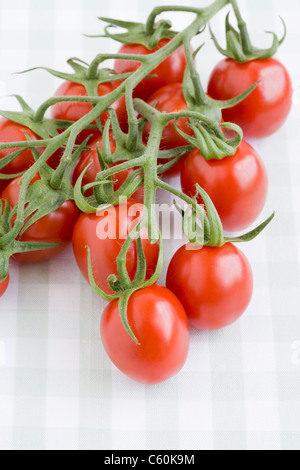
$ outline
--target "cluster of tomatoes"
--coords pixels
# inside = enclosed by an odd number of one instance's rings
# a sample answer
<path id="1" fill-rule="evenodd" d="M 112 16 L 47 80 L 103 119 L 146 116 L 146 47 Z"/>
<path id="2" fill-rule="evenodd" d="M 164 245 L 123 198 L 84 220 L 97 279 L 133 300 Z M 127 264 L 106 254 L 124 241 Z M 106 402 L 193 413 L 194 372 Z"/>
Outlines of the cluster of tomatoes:
<path id="1" fill-rule="evenodd" d="M 133 292 L 128 301 L 127 310 L 128 323 L 138 343 L 133 340 L 125 329 L 119 314 L 118 299 L 111 301 L 101 317 L 101 337 L 106 351 L 117 367 L 131 378 L 144 383 L 152 384 L 166 380 L 181 369 L 187 357 L 189 345 L 189 325 L 202 330 L 215 330 L 233 323 L 244 313 L 251 299 L 253 288 L 251 268 L 246 258 L 236 246 L 229 242 L 219 246 L 210 246 L 189 250 L 185 245 L 174 255 L 168 270 L 166 287 L 154 285 Z M 21 241 L 60 244 L 53 248 L 14 254 L 14 261 L 22 263 L 34 263 L 54 257 L 72 241 L 76 260 L 84 278 L 90 280 L 87 250 L 89 246 L 94 281 L 101 290 L 108 294 L 113 292 L 108 281 L 109 276 L 118 274 L 116 260 L 128 233 L 128 226 L 136 226 L 140 216 L 129 216 L 125 210 L 120 217 L 121 206 L 109 208 L 99 214 L 81 213 L 71 197 L 57 209 L 36 221 L 20 237 Z M 205 159 L 197 148 L 183 158 L 170 171 L 181 178 L 182 191 L 191 198 L 197 194 L 196 183 L 205 190 L 214 204 L 225 231 L 234 232 L 246 229 L 257 219 L 263 208 L 267 197 L 268 181 L 265 167 L 257 152 L 243 140 L 234 155 L 221 159 Z M 258 86 L 243 102 L 232 108 L 223 111 L 223 120 L 240 125 L 246 137 L 257 139 L 271 135 L 282 126 L 291 108 L 292 96 L 291 80 L 284 66 L 274 58 L 253 60 L 242 64 L 232 59 L 222 60 L 211 74 L 207 94 L 217 100 L 228 100 L 242 93 L 254 83 L 259 82 Z M 142 99 L 162 113 L 184 111 L 187 107 L 183 87 L 184 74 L 187 64 L 184 47 L 181 46 L 152 71 L 149 77 L 141 81 L 134 91 L 134 97 Z M 99 129 L 86 129 L 79 135 L 78 143 L 92 134 L 88 150 L 84 150 L 73 169 L 71 177 L 73 187 L 84 170 L 83 185 L 94 183 L 101 168 L 97 149 L 102 150 L 102 136 Z M 0 121 L 0 142 L 36 141 L 41 138 L 29 128 L 2 117 Z M 76 122 L 91 111 L 92 104 L 80 102 L 58 102 L 51 110 L 53 119 Z M 27 149 L 0 171 L 5 175 L 21 174 L 35 162 L 31 149 Z M 18 203 L 21 177 L 0 180 L 1 196 L 12 208 Z M 161 142 L 161 150 L 179 147 L 188 144 L 171 121 L 164 129 Z M 146 278 L 150 279 L 155 271 L 159 254 L 159 243 L 151 244 L 146 235 L 142 241 L 146 262 Z M 109 219 L 111 210 L 117 211 L 118 225 L 115 238 L 100 239 L 96 234 L 99 221 Z M 151 50 L 141 44 L 124 44 L 119 53 L 147 55 L 164 47 L 171 39 L 167 38 L 159 41 L 156 48 Z M 64 81 L 54 96 L 87 96 L 87 91 L 82 84 Z M 122 129 L 125 133 L 128 129 L 126 101 L 123 95 L 112 105 Z M 126 255 L 126 267 L 130 280 L 134 278 L 138 261 L 137 243 L 133 241 Z M 118 74 L 133 72 L 139 68 L 139 62 L 117 59 L 114 68 Z M 134 170 L 130 168 L 113 176 L 115 190 L 120 188 Z M 103 96 L 115 90 L 119 82 L 99 84 L 98 95 Z M 47 162 L 51 168 L 57 168 L 64 151 L 59 149 Z M 143 201 L 144 188 L 140 188 L 127 203 L 127 207 Z M 193 134 L 186 118 L 180 118 L 177 125 L 187 134 Z M 9 282 L 8 277 L 0 283 L 0 297 L 4 294 Z M 150 127 L 148 122 L 143 131 L 143 140 L 147 143 Z M 0 161 L 16 150 L 0 150 Z M 103 126 L 110 114 L 106 111 L 99 117 Z M 110 133 L 111 153 L 115 150 L 114 134 Z M 31 184 L 41 178 L 38 173 Z M 90 196 L 94 190 L 90 189 L 85 194 Z M 199 195 L 198 202 L 203 202 Z"/>

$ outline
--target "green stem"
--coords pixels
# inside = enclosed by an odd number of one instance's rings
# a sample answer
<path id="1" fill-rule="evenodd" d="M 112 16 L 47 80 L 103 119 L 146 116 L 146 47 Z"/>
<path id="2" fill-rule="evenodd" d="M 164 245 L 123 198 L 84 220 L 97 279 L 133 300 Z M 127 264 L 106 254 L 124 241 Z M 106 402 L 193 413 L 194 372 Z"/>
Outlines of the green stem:
<path id="1" fill-rule="evenodd" d="M 128 273 L 126 265 L 127 263 L 127 253 L 131 245 L 138 235 L 142 229 L 146 224 L 147 220 L 144 213 L 142 218 L 136 226 L 129 235 L 122 247 L 118 256 L 117 261 L 119 279 L 124 290 L 128 290 L 132 287 L 132 283 Z"/>
<path id="2" fill-rule="evenodd" d="M 144 183 L 145 189 L 144 204 L 147 210 L 148 222 L 148 235 L 150 238 L 150 242 L 154 244 L 159 240 L 159 232 L 156 211 L 156 193 L 157 187 L 156 183 L 157 175 L 157 161 L 160 144 L 164 127 L 159 120 L 151 123 L 151 129 L 147 146 L 144 156 L 145 161 L 144 166 Z"/>
<path id="3" fill-rule="evenodd" d="M 196 209 L 197 208 L 197 204 L 196 200 L 191 198 L 179 190 L 175 188 L 167 183 L 157 178 L 155 182 L 156 186 L 170 193 L 179 198 L 185 202 L 189 205 L 192 206 Z M 205 239 L 210 237 L 210 225 L 205 209 L 201 206 L 198 205 L 198 209 L 204 212 L 200 215 L 204 217 L 204 237 Z"/>
<path id="4" fill-rule="evenodd" d="M 230 3 L 230 0 L 217 0 L 209 6 L 205 8 L 201 8 L 180 6 L 173 5 L 167 6 L 161 6 L 154 8 L 148 18 L 146 25 L 146 34 L 152 35 L 154 31 L 154 28 L 157 16 L 164 12 L 174 11 L 175 12 L 184 12 L 193 13 L 201 17 L 206 20 L 206 22 L 210 19 L 216 14 L 224 7 Z"/>
<path id="5" fill-rule="evenodd" d="M 243 19 L 239 8 L 237 2 L 237 0 L 230 0 L 230 4 L 231 2 L 236 17 L 238 22 L 238 26 L 240 31 L 242 44 L 243 51 L 246 55 L 253 54 L 253 48 L 248 31 L 246 22 Z"/>
<path id="6" fill-rule="evenodd" d="M 185 53 L 188 65 L 190 76 L 193 83 L 195 100 L 197 105 L 205 104 L 207 101 L 207 97 L 205 93 L 201 84 L 199 73 L 197 72 L 194 61 L 194 57 L 191 48 L 191 43 L 190 45 L 191 38 L 187 38 L 184 42 Z"/>
<path id="7" fill-rule="evenodd" d="M 101 171 L 100 176 L 101 174 L 101 180 L 103 180 L 113 175 L 121 172 L 128 169 L 138 167 L 143 165 L 145 161 L 145 157 L 143 155 L 142 157 L 132 160 L 127 161 L 123 163 L 121 163 L 105 170 Z"/>
<path id="8" fill-rule="evenodd" d="M 126 105 L 128 117 L 128 126 L 129 130 L 128 135 L 127 142 L 126 146 L 128 151 L 134 151 L 136 147 L 139 132 L 138 125 L 138 120 L 135 114 L 134 106 L 133 101 L 133 92 L 134 88 L 131 86 L 126 86 L 126 92 L 125 96 L 126 100 Z"/>
<path id="9" fill-rule="evenodd" d="M 97 74 L 99 65 L 105 61 L 106 60 L 116 59 L 129 60 L 134 61 L 143 62 L 147 60 L 147 56 L 143 55 L 127 54 L 100 54 L 95 57 L 95 58 L 91 63 L 87 74 L 87 78 L 89 79 L 93 79 Z"/>
<path id="10" fill-rule="evenodd" d="M 52 97 L 44 102 L 37 110 L 34 117 L 34 122 L 41 123 L 42 123 L 46 112 L 51 107 L 58 103 L 69 102 L 80 102 L 84 103 L 97 104 L 101 101 L 102 97 L 96 96 L 67 96 L 63 97 Z"/>
<path id="11" fill-rule="evenodd" d="M 154 28 L 157 16 L 164 12 L 172 11 L 181 12 L 187 12 L 194 13 L 198 16 L 201 12 L 201 10 L 197 8 L 193 7 L 175 6 L 160 6 L 162 7 L 157 7 L 153 9 L 153 10 L 149 16 L 146 25 L 146 34 L 150 35 L 151 36 L 154 32 Z"/>

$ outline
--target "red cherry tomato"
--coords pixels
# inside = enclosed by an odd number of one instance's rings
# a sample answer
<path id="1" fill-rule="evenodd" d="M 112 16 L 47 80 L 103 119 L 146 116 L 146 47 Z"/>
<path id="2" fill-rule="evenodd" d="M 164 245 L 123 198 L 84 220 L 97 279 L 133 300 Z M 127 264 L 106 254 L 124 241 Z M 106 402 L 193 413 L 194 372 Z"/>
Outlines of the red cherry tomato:
<path id="1" fill-rule="evenodd" d="M 183 191 L 190 196 L 196 195 L 196 183 L 198 183 L 210 196 L 220 216 L 225 231 L 233 232 L 240 231 L 249 227 L 257 218 L 261 212 L 266 201 L 268 186 L 268 181 L 266 169 L 261 159 L 254 149 L 246 142 L 242 141 L 234 156 L 227 157 L 221 160 L 205 160 L 201 155 L 197 148 L 189 155 L 185 161 L 181 176 L 181 183 Z M 202 199 L 199 196 L 199 203 L 203 203 Z"/>
<path id="2" fill-rule="evenodd" d="M 156 384 L 166 380 L 179 372 L 185 363 L 189 348 L 189 327 L 185 311 L 177 298 L 166 288 L 155 285 L 135 292 L 129 300 L 128 309 L 128 322 L 134 334 L 140 343 L 139 345 L 134 342 L 124 328 L 120 318 L 117 299 L 110 303 L 103 313 L 101 321 L 101 336 L 105 350 L 112 361 L 124 374 L 137 381 L 146 384 Z"/>
<path id="3" fill-rule="evenodd" d="M 32 252 L 23 253 L 14 255 L 15 260 L 22 263 L 33 263 L 43 261 L 49 259 L 63 251 L 71 241 L 74 226 L 80 214 L 80 212 L 73 201 L 68 200 L 57 210 L 43 217 L 29 227 L 21 237 L 19 241 L 46 243 L 61 243 L 61 246 L 49 249 Z M 19 198 L 20 190 L 19 182 L 21 178 L 16 178 L 11 182 L 3 192 L 2 197 L 7 200 L 13 209 Z M 39 179 L 36 175 L 32 182 L 36 181 Z"/>
<path id="4" fill-rule="evenodd" d="M 54 105 L 51 113 L 53 119 L 67 120 L 72 121 L 78 121 L 92 110 L 92 104 L 79 102 L 62 102 Z M 85 87 L 82 85 L 67 81 L 64 81 L 55 94 L 55 96 L 88 96 Z M 125 132 L 128 130 L 126 103 L 125 96 L 122 97 L 110 106 L 110 108 L 115 110 L 121 127 Z M 109 82 L 98 85 L 98 96 L 104 96 L 112 92 L 115 88 L 116 84 L 112 82 Z M 94 139 L 100 135 L 100 131 L 96 130 L 88 130 L 88 129 L 81 132 L 78 142 L 81 142 L 90 135 Z M 109 117 L 109 112 L 107 110 L 100 115 L 100 120 L 103 126 Z"/>
<path id="5" fill-rule="evenodd" d="M 103 290 L 108 293 L 113 293 L 106 279 L 112 274 L 117 274 L 117 265 L 116 260 L 125 241 L 130 233 L 137 224 L 143 211 L 143 205 L 130 198 L 127 202 L 115 207 L 111 207 L 97 214 L 82 214 L 79 218 L 75 226 L 73 236 L 73 247 L 76 260 L 80 270 L 87 281 L 89 281 L 88 270 L 88 256 L 86 247 L 88 246 L 91 251 L 91 259 L 93 270 L 93 274 L 96 284 Z M 154 274 L 158 260 L 159 248 L 158 244 L 151 245 L 147 237 L 146 231 L 142 230 L 142 241 L 147 263 L 147 280 Z M 130 278 L 133 279 L 136 272 L 137 262 L 137 252 L 136 243 L 133 241 L 127 253 L 127 261 L 126 265 Z"/>
<path id="6" fill-rule="evenodd" d="M 9 184 L 10 180 L 0 180 L 0 196 L 4 190 L 7 186 Z"/>
<path id="7" fill-rule="evenodd" d="M 187 109 L 187 104 L 184 97 L 182 83 L 173 83 L 165 86 L 156 91 L 146 102 L 152 107 L 156 103 L 155 109 L 161 112 L 170 113 L 183 111 Z M 175 120 L 173 120 L 164 129 L 161 142 L 161 149 L 170 149 L 181 146 L 187 145 L 187 141 L 178 134 L 174 126 Z M 188 118 L 180 118 L 177 124 L 180 130 L 181 130 L 189 135 L 193 135 L 193 132 L 188 125 Z M 148 139 L 151 127 L 150 123 L 146 123 L 144 130 L 144 138 L 146 142 Z"/>
<path id="8" fill-rule="evenodd" d="M 39 137 L 28 128 L 26 127 L 4 118 L 0 118 L 0 143 L 23 142 L 27 140 L 25 135 L 26 133 L 31 140 L 39 140 Z M 35 161 L 32 153 L 30 149 L 26 149 L 17 157 L 10 163 L 4 168 L 0 170 L 0 173 L 7 174 L 7 175 L 12 174 L 19 173 L 29 168 Z M 8 149 L 0 150 L 0 160 L 5 157 L 9 155 L 19 149 L 14 148 L 12 149 Z"/>
<path id="9" fill-rule="evenodd" d="M 255 139 L 266 137 L 276 132 L 284 123 L 290 111 L 292 104 L 292 85 L 290 77 L 285 67 L 277 59 L 272 58 L 263 60 L 254 60 L 244 64 L 239 63 L 231 59 L 227 59 L 223 60 L 216 66 L 211 75 L 208 87 L 208 93 L 214 98 L 220 100 L 228 100 L 238 95 L 246 90 L 252 85 L 258 81 L 260 82 L 256 89 L 240 104 L 230 109 L 223 110 L 223 117 L 225 121 L 237 123 L 243 130 L 246 137 Z"/>
<path id="10" fill-rule="evenodd" d="M 244 254 L 233 245 L 228 243 L 219 248 L 205 247 L 198 250 L 193 249 L 188 245 L 181 247 L 174 256 L 170 264 L 167 275 L 167 286 L 180 300 L 185 310 L 191 325 L 201 330 L 216 330 L 227 326 L 238 320 L 248 307 L 253 293 L 253 279 L 250 265 Z"/>
<path id="11" fill-rule="evenodd" d="M 187 63 L 183 46 L 181 46 L 169 56 L 148 75 L 154 75 L 152 78 L 146 78 L 138 84 L 134 91 L 134 96 L 144 99 L 144 100 L 151 96 L 156 90 L 170 83 L 182 82 Z M 148 55 L 162 48 L 170 42 L 170 39 L 161 39 L 158 43 L 157 47 L 151 50 L 140 44 L 124 44 L 119 51 L 119 53 L 127 54 Z M 140 66 L 140 62 L 116 59 L 115 68 L 116 72 L 121 74 L 131 72 L 135 72 Z"/>
<path id="12" fill-rule="evenodd" d="M 187 104 L 184 97 L 183 90 L 183 85 L 180 83 L 171 83 L 157 90 L 146 102 L 153 107 L 156 102 L 156 109 L 161 112 L 171 113 L 183 111 L 187 109 Z M 163 132 L 160 148 L 162 150 L 167 150 L 186 145 L 189 143 L 177 133 L 174 125 L 176 120 L 172 120 L 165 128 Z M 193 130 L 188 126 L 189 118 L 180 118 L 177 125 L 180 130 L 189 135 L 193 135 Z M 171 176 L 180 174 L 185 156 L 180 161 L 167 172 L 165 174 Z M 151 127 L 150 123 L 146 123 L 143 135 L 145 142 L 147 142 Z M 161 160 L 160 163 L 166 163 Z"/>
<path id="13" fill-rule="evenodd" d="M 92 162 L 92 164 L 85 174 L 82 182 L 83 186 L 91 183 L 95 182 L 97 174 L 101 171 L 97 150 L 97 144 L 98 144 L 100 152 L 102 151 L 102 135 L 92 142 L 89 146 L 92 150 L 83 152 L 75 167 L 72 178 L 72 181 L 74 185 L 86 167 Z M 115 182 L 114 188 L 117 190 L 121 187 L 126 180 L 129 175 L 132 174 L 135 169 L 136 168 L 132 168 L 113 175 L 113 179 Z M 134 192 L 133 198 L 141 202 L 143 201 L 144 191 L 143 187 Z M 111 152 L 113 153 L 116 147 L 112 135 L 110 139 L 110 144 Z M 86 192 L 86 196 L 91 196 L 93 193 L 92 189 Z M 119 163 L 112 165 L 113 166 L 119 164 Z"/>
<path id="14" fill-rule="evenodd" d="M 9 284 L 9 277 L 8 275 L 6 279 L 2 281 L 0 279 L 0 299 L 3 296 L 7 289 Z"/>

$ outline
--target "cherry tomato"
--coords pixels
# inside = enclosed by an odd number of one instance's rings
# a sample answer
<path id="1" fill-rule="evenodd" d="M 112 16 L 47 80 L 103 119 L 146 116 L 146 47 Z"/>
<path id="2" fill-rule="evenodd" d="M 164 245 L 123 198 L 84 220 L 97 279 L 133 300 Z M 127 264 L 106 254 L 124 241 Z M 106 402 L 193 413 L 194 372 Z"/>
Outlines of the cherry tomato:
<path id="1" fill-rule="evenodd" d="M 89 281 L 88 270 L 88 256 L 86 247 L 88 246 L 91 251 L 91 259 L 93 270 L 93 274 L 96 284 L 103 290 L 108 293 L 113 293 L 106 279 L 112 274 L 117 274 L 117 265 L 116 260 L 125 241 L 130 233 L 137 224 L 143 211 L 143 205 L 130 198 L 127 202 L 115 207 L 111 207 L 96 214 L 82 214 L 79 218 L 75 226 L 73 236 L 73 247 L 76 260 L 81 271 L 86 280 Z M 158 244 L 151 245 L 147 237 L 146 230 L 142 230 L 142 241 L 147 263 L 147 280 L 154 274 L 158 260 L 159 248 Z M 136 272 L 137 262 L 137 253 L 136 242 L 133 242 L 130 247 L 127 253 L 127 260 L 126 265 L 130 278 L 133 279 Z"/>
<path id="2" fill-rule="evenodd" d="M 221 160 L 205 160 L 201 155 L 198 149 L 195 149 L 187 158 L 184 163 L 184 167 L 181 174 L 181 184 L 184 192 L 190 196 L 196 195 L 196 183 L 198 183 L 210 196 L 220 216 L 225 231 L 233 232 L 240 231 L 248 227 L 257 219 L 263 208 L 267 197 L 268 185 L 267 173 L 264 165 L 261 159 L 254 149 L 246 142 L 242 141 L 234 156 L 227 157 Z M 202 199 L 199 196 L 199 203 L 203 203 Z"/>
<path id="3" fill-rule="evenodd" d="M 170 264 L 167 275 L 167 286 L 179 299 L 184 307 L 191 325 L 201 330 L 216 330 L 227 326 L 238 320 L 248 307 L 253 293 L 253 279 L 250 265 L 244 254 L 233 245 L 229 243 L 219 248 L 205 247 L 198 250 L 193 249 L 188 245 L 181 247 L 174 256 Z"/>
<path id="4" fill-rule="evenodd" d="M 28 128 L 7 119 L 1 117 L 0 122 L 0 143 L 19 142 L 23 142 L 27 140 L 25 135 L 26 133 L 31 140 L 39 140 L 39 137 Z M 26 149 L 17 157 L 10 163 L 4 168 L 0 170 L 0 173 L 7 174 L 7 175 L 12 174 L 19 173 L 29 168 L 35 161 L 32 153 L 30 149 Z M 9 155 L 19 149 L 14 148 L 12 149 L 8 149 L 0 150 L 0 160 L 5 157 Z"/>
<path id="5" fill-rule="evenodd" d="M 0 281 L 0 297 L 2 297 L 6 291 L 8 287 L 9 283 L 9 276 L 6 277 L 8 278 L 4 279 L 6 280 Z"/>
<path id="6" fill-rule="evenodd" d="M 92 164 L 85 174 L 82 182 L 83 186 L 91 183 L 95 182 L 97 174 L 101 171 L 97 150 L 97 144 L 98 144 L 100 152 L 102 151 L 102 135 L 92 142 L 89 146 L 92 150 L 83 152 L 75 167 L 73 172 L 72 181 L 74 185 L 86 167 L 92 162 Z M 121 187 L 126 180 L 129 175 L 132 174 L 135 169 L 136 168 L 132 168 L 113 175 L 113 179 L 115 182 L 114 189 L 117 190 Z M 144 191 L 142 187 L 134 193 L 133 198 L 141 202 L 143 201 Z M 111 150 L 113 153 L 116 147 L 115 143 L 111 134 L 110 143 Z M 90 196 L 94 193 L 92 189 L 86 192 L 86 196 Z M 119 163 L 112 165 L 113 166 L 119 164 Z"/>
<path id="7" fill-rule="evenodd" d="M 161 112 L 170 113 L 183 111 L 187 109 L 187 104 L 184 97 L 182 83 L 171 83 L 157 90 L 146 102 L 152 107 L 156 103 L 155 109 Z M 187 145 L 187 141 L 178 134 L 174 126 L 175 120 L 173 120 L 164 129 L 161 142 L 161 149 L 170 149 L 181 146 Z M 193 135 L 193 132 L 188 125 L 188 118 L 180 118 L 177 124 L 180 130 L 181 130 L 189 135 Z M 151 127 L 150 123 L 146 123 L 144 130 L 144 138 L 147 142 Z"/>
<path id="8" fill-rule="evenodd" d="M 0 196 L 4 190 L 7 186 L 9 184 L 10 180 L 0 180 Z"/>
<path id="9" fill-rule="evenodd" d="M 180 83 L 171 83 L 157 90 L 146 102 L 153 107 L 156 102 L 156 109 L 161 112 L 171 113 L 183 111 L 187 109 L 187 104 L 184 97 L 183 90 L 183 85 Z M 163 132 L 160 148 L 162 150 L 167 150 L 186 145 L 189 143 L 177 133 L 174 125 L 176 120 L 172 120 L 165 128 Z M 189 118 L 180 118 L 177 124 L 179 129 L 189 135 L 193 135 L 193 130 L 188 126 Z M 165 174 L 171 176 L 180 174 L 185 156 L 180 161 L 167 172 Z M 146 123 L 143 135 L 145 142 L 147 142 L 151 128 L 150 123 Z M 161 159 L 160 163 L 164 163 Z"/>
<path id="10" fill-rule="evenodd" d="M 144 100 L 148 98 L 158 89 L 170 83 L 182 82 L 187 63 L 183 46 L 181 46 L 169 56 L 148 75 L 154 75 L 152 78 L 146 78 L 138 84 L 134 91 L 134 96 L 144 99 Z M 158 43 L 157 47 L 151 50 L 140 44 L 124 44 L 119 51 L 119 53 L 127 54 L 148 55 L 166 46 L 170 41 L 170 39 L 161 39 Z M 131 72 L 135 72 L 140 66 L 140 62 L 116 59 L 115 68 L 116 72 L 121 74 Z"/>
<path id="11" fill-rule="evenodd" d="M 211 75 L 208 87 L 208 93 L 214 98 L 220 100 L 228 100 L 242 93 L 252 85 L 258 81 L 260 82 L 256 89 L 240 104 L 232 108 L 223 111 L 223 117 L 225 121 L 234 122 L 241 126 L 246 137 L 251 138 L 261 138 L 269 136 L 279 130 L 285 121 L 290 111 L 292 104 L 292 85 L 290 77 L 285 67 L 277 59 L 272 58 L 263 60 L 254 60 L 244 64 L 239 63 L 231 59 L 227 59 L 223 60 L 216 66 Z"/>
<path id="12" fill-rule="evenodd" d="M 79 102 L 62 102 L 54 105 L 51 113 L 53 119 L 67 120 L 72 121 L 78 121 L 92 110 L 92 104 Z M 55 94 L 55 96 L 88 96 L 85 88 L 83 85 L 67 81 L 64 81 Z M 126 103 L 125 96 L 123 96 L 109 107 L 115 110 L 121 127 L 125 132 L 128 129 Z M 103 96 L 112 92 L 115 88 L 116 84 L 112 82 L 109 82 L 98 85 L 98 95 Z M 100 131 L 96 130 L 87 130 L 81 131 L 78 143 L 82 142 L 87 137 L 90 135 L 94 139 L 100 135 Z M 109 117 L 109 112 L 107 110 L 100 115 L 100 120 L 103 126 Z"/>
<path id="13" fill-rule="evenodd" d="M 128 322 L 133 332 L 140 344 L 136 344 L 125 330 L 120 318 L 117 300 L 110 303 L 103 313 L 101 320 L 101 336 L 105 350 L 112 361 L 124 374 L 137 381 L 146 384 L 156 384 L 166 380 L 179 372 L 185 363 L 189 348 L 189 328 L 186 314 L 179 300 L 166 288 L 155 285 L 135 292 L 129 300 L 128 309 Z"/>
<path id="14" fill-rule="evenodd" d="M 71 241 L 74 226 L 80 214 L 80 212 L 73 201 L 68 200 L 57 210 L 43 217 L 29 227 L 21 237 L 19 241 L 46 243 L 61 243 L 61 246 L 49 249 L 13 255 L 15 260 L 22 263 L 33 263 L 43 261 L 49 259 L 63 251 Z M 8 201 L 13 209 L 19 198 L 20 190 L 19 182 L 21 178 L 16 178 L 11 182 L 3 192 L 2 197 Z M 32 182 L 39 180 L 37 175 Z"/>

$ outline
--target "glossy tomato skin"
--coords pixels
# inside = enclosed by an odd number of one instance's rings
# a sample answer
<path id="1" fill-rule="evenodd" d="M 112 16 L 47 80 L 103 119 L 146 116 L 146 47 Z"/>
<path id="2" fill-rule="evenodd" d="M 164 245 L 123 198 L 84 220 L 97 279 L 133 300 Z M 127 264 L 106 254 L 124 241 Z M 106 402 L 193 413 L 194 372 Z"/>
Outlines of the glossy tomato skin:
<path id="1" fill-rule="evenodd" d="M 118 306 L 118 301 L 111 302 L 103 313 L 101 321 L 101 336 L 105 350 L 112 361 L 124 374 L 137 381 L 146 384 L 156 384 L 166 380 L 179 372 L 185 363 L 189 348 L 189 328 L 186 314 L 179 300 L 166 288 L 155 285 L 138 291 L 131 296 L 128 306 L 128 322 L 140 345 L 136 344 L 125 330 L 120 318 Z"/>
<path id="2" fill-rule="evenodd" d="M 91 251 L 91 258 L 93 269 L 93 275 L 96 283 L 101 289 L 110 294 L 113 293 L 106 279 L 112 274 L 117 274 L 117 258 L 123 245 L 129 234 L 137 224 L 143 211 L 143 205 L 130 198 L 127 202 L 115 207 L 111 207 L 96 214 L 82 214 L 79 218 L 75 226 L 73 236 L 73 248 L 78 267 L 85 278 L 89 283 L 87 245 Z M 147 263 L 147 280 L 154 274 L 158 260 L 159 248 L 158 244 L 151 245 L 147 237 L 145 230 L 142 230 L 142 241 Z M 134 241 L 131 245 L 127 253 L 127 260 L 126 265 L 130 278 L 133 279 L 136 272 L 137 262 L 137 253 L 136 244 Z"/>
<path id="3" fill-rule="evenodd" d="M 39 137 L 28 128 L 4 118 L 0 118 L 0 143 L 19 142 L 25 142 L 26 140 L 26 133 L 31 140 L 39 140 Z M 23 171 L 28 169 L 35 161 L 32 153 L 30 149 L 26 149 L 17 157 L 3 169 L 2 168 L 0 172 L 7 175 L 19 173 Z M 12 149 L 8 149 L 0 150 L 0 160 L 14 152 L 17 148 Z"/>
<path id="4" fill-rule="evenodd" d="M 101 171 L 97 150 L 97 145 L 99 146 L 99 150 L 102 151 L 102 135 L 92 142 L 89 146 L 91 150 L 83 152 L 74 169 L 72 180 L 73 185 L 74 185 L 82 173 L 89 164 L 92 163 L 91 167 L 87 171 L 84 176 L 82 182 L 83 186 L 91 183 L 95 182 L 97 174 Z M 133 169 L 129 169 L 113 175 L 113 180 L 115 181 L 114 188 L 116 191 L 121 187 L 128 177 L 134 171 L 134 167 Z M 144 191 L 142 187 L 133 194 L 133 198 L 141 202 L 143 201 Z M 113 153 L 116 147 L 115 142 L 112 135 L 110 139 L 110 144 L 111 152 Z M 94 193 L 92 189 L 86 192 L 86 196 L 90 196 Z M 110 166 L 114 166 L 120 163 L 115 164 Z"/>
<path id="5" fill-rule="evenodd" d="M 7 277 L 4 281 L 0 282 L 0 299 L 3 296 L 7 289 L 9 284 L 9 276 L 7 276 Z"/>
<path id="6" fill-rule="evenodd" d="M 53 119 L 57 119 L 73 121 L 78 121 L 92 110 L 92 106 L 90 103 L 70 102 L 62 102 L 54 105 L 51 112 Z M 64 81 L 55 94 L 55 96 L 88 96 L 85 88 L 83 85 L 67 81 Z M 128 129 L 126 103 L 125 96 L 123 96 L 109 107 L 115 110 L 121 127 L 125 132 Z M 98 85 L 98 96 L 104 96 L 112 92 L 115 88 L 116 84 L 112 82 L 109 82 Z M 96 130 L 85 130 L 80 133 L 80 137 L 78 141 L 82 141 L 90 135 L 92 140 L 100 135 L 100 131 Z M 100 120 L 102 125 L 105 125 L 105 123 L 109 117 L 109 112 L 106 111 L 101 114 Z"/>
<path id="7" fill-rule="evenodd" d="M 171 261 L 167 275 L 167 286 L 179 299 L 184 307 L 190 323 L 194 327 L 201 330 L 217 330 L 225 327 L 237 321 L 245 311 L 250 303 L 253 291 L 253 278 L 250 264 L 242 252 L 232 244 L 228 243 L 219 248 L 205 247 L 198 250 L 192 249 L 187 245 L 180 248 Z"/>
<path id="8" fill-rule="evenodd" d="M 73 201 L 67 200 L 60 208 L 37 221 L 32 226 L 27 229 L 20 239 L 20 241 L 46 243 L 60 243 L 61 246 L 49 249 L 19 254 L 15 254 L 13 258 L 20 263 L 33 263 L 47 260 L 55 256 L 65 249 L 72 239 L 72 235 L 75 224 L 80 214 L 80 212 Z M 21 178 L 16 178 L 11 182 L 3 192 L 2 197 L 8 201 L 13 208 L 19 199 L 20 189 L 19 182 Z M 32 182 L 36 181 L 39 177 L 35 177 Z"/>
<path id="9" fill-rule="evenodd" d="M 4 190 L 7 186 L 9 184 L 10 180 L 0 180 L 0 196 Z"/>
<path id="10" fill-rule="evenodd" d="M 184 97 L 182 83 L 171 83 L 157 90 L 146 102 L 152 107 L 156 103 L 156 109 L 161 112 L 171 113 L 183 111 L 187 109 L 187 104 Z M 186 145 L 189 143 L 177 133 L 174 125 L 176 120 L 172 120 L 165 128 L 162 135 L 160 150 L 167 150 Z M 180 130 L 189 135 L 193 135 L 193 131 L 188 125 L 189 120 L 186 118 L 180 118 L 177 125 Z M 174 176 L 179 175 L 182 169 L 185 156 L 180 161 L 167 172 L 164 174 L 167 176 Z M 148 140 L 151 127 L 150 123 L 146 123 L 143 134 L 144 141 L 147 142 Z M 160 163 L 164 163 L 166 162 L 161 160 Z"/>
<path id="11" fill-rule="evenodd" d="M 175 51 L 148 75 L 154 75 L 152 78 L 146 78 L 140 82 L 134 91 L 134 97 L 140 98 L 145 100 L 151 96 L 158 89 L 170 83 L 182 82 L 187 63 L 183 45 Z M 127 54 L 148 55 L 162 48 L 170 42 L 170 39 L 161 39 L 158 43 L 157 47 L 151 50 L 140 44 L 125 44 L 120 48 L 119 53 Z M 140 62 L 123 60 L 117 59 L 114 67 L 117 73 L 124 74 L 122 73 L 135 72 L 140 66 Z"/>
<path id="12" fill-rule="evenodd" d="M 183 111 L 187 109 L 187 104 L 184 97 L 182 83 L 173 83 L 165 86 L 156 91 L 146 102 L 152 107 L 156 103 L 155 109 L 161 112 L 170 113 Z M 161 149 L 170 149 L 181 146 L 187 145 L 187 141 L 180 136 L 176 131 L 174 126 L 175 120 L 172 120 L 165 128 L 162 135 L 161 145 Z M 180 118 L 177 124 L 180 130 L 190 135 L 194 134 L 188 124 L 188 118 Z M 150 123 L 146 123 L 143 136 L 146 142 L 148 139 L 151 127 Z"/>
<path id="13" fill-rule="evenodd" d="M 238 95 L 246 90 L 252 85 L 258 81 L 260 82 L 256 89 L 240 104 L 230 109 L 223 110 L 223 115 L 224 121 L 233 122 L 238 124 L 243 129 L 245 137 L 255 139 L 263 138 L 273 134 L 283 125 L 290 111 L 292 104 L 292 86 L 291 79 L 285 67 L 277 59 L 272 58 L 263 60 L 254 60 L 244 64 L 241 64 L 231 59 L 226 59 L 217 64 L 211 75 L 208 87 L 208 92 L 213 98 L 221 100 L 228 100 Z"/>
<path id="14" fill-rule="evenodd" d="M 231 232 L 241 231 L 249 227 L 257 218 L 260 214 L 265 204 L 268 190 L 268 181 L 267 172 L 261 159 L 255 150 L 243 140 L 234 156 L 227 157 L 221 160 L 206 160 L 201 156 L 200 152 L 197 148 L 186 158 L 181 175 L 181 183 L 183 191 L 190 196 L 196 195 L 196 183 L 198 183 L 210 196 L 220 216 L 224 230 Z M 204 203 L 199 197 L 199 203 Z"/>

